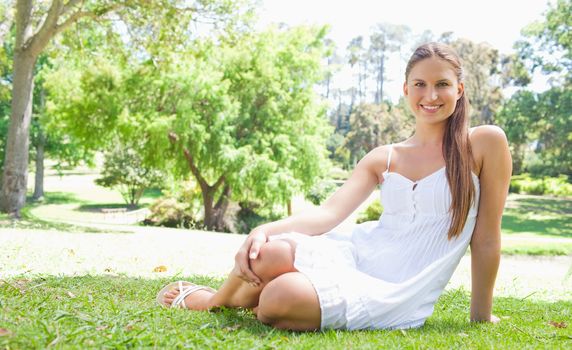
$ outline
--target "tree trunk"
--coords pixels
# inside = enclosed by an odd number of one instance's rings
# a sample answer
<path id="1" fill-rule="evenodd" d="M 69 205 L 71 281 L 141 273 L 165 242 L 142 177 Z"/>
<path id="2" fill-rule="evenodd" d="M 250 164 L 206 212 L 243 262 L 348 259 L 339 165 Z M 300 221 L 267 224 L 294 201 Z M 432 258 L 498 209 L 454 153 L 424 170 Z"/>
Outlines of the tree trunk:
<path id="1" fill-rule="evenodd" d="M 225 184 L 223 191 L 218 200 L 215 206 L 214 210 L 215 214 L 214 223 L 215 229 L 218 231 L 224 231 L 226 227 L 224 221 L 225 215 L 230 202 L 229 197 L 230 199 L 231 190 L 229 186 Z"/>
<path id="2" fill-rule="evenodd" d="M 208 190 L 202 189 L 201 193 L 202 193 L 204 208 L 204 224 L 208 230 L 212 230 L 214 227 L 215 219 L 213 207 L 214 197 L 214 191 L 209 188 Z"/>
<path id="3" fill-rule="evenodd" d="M 36 148 L 36 165 L 35 182 L 33 198 L 34 200 L 38 200 L 44 196 L 44 152 L 46 140 L 45 134 L 43 132 L 40 127 Z"/>
<path id="4" fill-rule="evenodd" d="M 7 140 L 4 167 L 2 189 L 2 194 L 0 200 L 0 209 L 4 212 L 11 214 L 15 217 L 19 217 L 21 209 L 25 203 L 27 186 L 28 166 L 29 136 L 29 130 L 32 112 L 33 70 L 36 60 L 36 56 L 24 51 L 17 49 L 14 55 L 14 68 L 10 125 Z"/>

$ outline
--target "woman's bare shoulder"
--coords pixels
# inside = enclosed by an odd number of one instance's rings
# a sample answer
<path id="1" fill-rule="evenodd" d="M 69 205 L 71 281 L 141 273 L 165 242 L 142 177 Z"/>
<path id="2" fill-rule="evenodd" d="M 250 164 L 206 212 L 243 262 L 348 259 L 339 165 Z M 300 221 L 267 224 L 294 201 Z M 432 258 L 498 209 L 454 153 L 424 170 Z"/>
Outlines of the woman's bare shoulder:
<path id="1" fill-rule="evenodd" d="M 482 125 L 480 126 L 469 128 L 469 135 L 474 159 L 481 169 L 483 163 L 486 158 L 502 152 L 509 147 L 506 135 L 503 129 L 494 125 Z"/>
<path id="2" fill-rule="evenodd" d="M 503 129 L 497 126 L 493 125 L 482 125 L 480 126 L 474 127 L 469 130 L 471 145 L 473 149 L 477 150 L 481 150 L 486 152 L 493 151 L 498 147 L 505 144 L 507 142 L 507 138 L 505 133 Z"/>
<path id="3" fill-rule="evenodd" d="M 383 181 L 382 177 L 382 173 L 387 170 L 387 161 L 389 154 L 390 145 L 383 145 L 375 148 L 368 152 L 359 162 L 364 165 L 372 172 L 378 177 L 379 183 Z"/>

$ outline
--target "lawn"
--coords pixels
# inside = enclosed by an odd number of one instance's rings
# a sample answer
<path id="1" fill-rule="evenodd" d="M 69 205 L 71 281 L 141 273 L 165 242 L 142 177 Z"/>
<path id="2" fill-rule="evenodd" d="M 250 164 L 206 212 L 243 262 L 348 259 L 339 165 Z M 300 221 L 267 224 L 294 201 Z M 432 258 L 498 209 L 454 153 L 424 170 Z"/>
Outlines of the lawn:
<path id="1" fill-rule="evenodd" d="M 568 199 L 554 198 L 541 196 L 521 195 L 516 195 L 512 194 L 509 198 L 503 217 L 502 229 L 505 234 L 528 234 L 547 237 L 561 237 L 572 238 L 572 200 Z"/>
<path id="2" fill-rule="evenodd" d="M 497 325 L 468 323 L 470 294 L 463 288 L 449 290 L 443 294 L 436 305 L 434 314 L 422 329 L 399 331 L 329 331 L 301 333 L 280 331 L 259 323 L 249 310 L 226 310 L 216 313 L 200 313 L 159 308 L 154 302 L 155 293 L 172 278 L 138 278 L 120 274 L 115 276 L 101 275 L 72 276 L 28 275 L 0 279 L 0 348 L 19 349 L 55 347 L 60 348 L 212 348 L 250 349 L 255 348 L 320 348 L 329 349 L 366 348 L 532 348 L 568 349 L 572 347 L 572 298 L 548 302 L 532 297 L 517 298 L 504 296 L 495 298 L 494 313 L 503 320 Z M 534 255 L 572 255 L 572 200 L 510 194 L 503 219 L 503 254 Z M 116 193 L 86 183 L 94 174 L 69 174 L 69 181 L 53 177 L 43 202 L 31 202 L 22 212 L 23 220 L 15 222 L 0 214 L 0 227 L 10 227 L 68 232 L 90 232 L 98 234 L 110 231 L 62 223 L 71 219 L 87 222 L 96 218 L 101 208 L 116 208 L 124 205 Z M 202 276 L 188 276 L 183 278 L 216 287 L 223 283 L 221 279 Z M 152 190 L 144 200 L 145 206 L 160 194 Z M 117 225 L 123 230 L 129 230 L 129 225 Z"/>
<path id="3" fill-rule="evenodd" d="M 0 281 L 0 348 L 81 348 L 85 347 L 102 348 L 230 348 L 234 349 L 273 348 L 285 349 L 410 348 L 428 349 L 439 348 L 496 348 L 533 349 L 537 348 L 568 349 L 572 346 L 572 301 L 547 302 L 501 297 L 495 299 L 494 313 L 502 319 L 499 325 L 468 323 L 469 295 L 464 289 L 457 289 L 445 293 L 436 304 L 435 312 L 421 329 L 399 331 L 326 331 L 302 333 L 277 330 L 259 323 L 249 310 L 224 310 L 218 313 L 192 312 L 176 309 L 164 309 L 157 306 L 154 301 L 155 293 L 168 280 L 148 280 L 136 278 L 99 276 L 63 277 L 46 276 L 33 278 L 26 277 Z M 189 279 L 217 287 L 222 280 L 196 276 Z"/>

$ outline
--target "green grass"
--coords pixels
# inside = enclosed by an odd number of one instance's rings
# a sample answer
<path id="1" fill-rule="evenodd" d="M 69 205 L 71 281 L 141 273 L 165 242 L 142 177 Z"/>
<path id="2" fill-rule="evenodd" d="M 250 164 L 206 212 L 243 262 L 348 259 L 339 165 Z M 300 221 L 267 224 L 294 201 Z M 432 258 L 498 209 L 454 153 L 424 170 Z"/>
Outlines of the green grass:
<path id="1" fill-rule="evenodd" d="M 554 198 L 533 196 L 517 195 L 512 194 L 509 198 L 503 217 L 502 224 L 502 232 L 507 234 L 524 233 L 547 237 L 563 237 L 572 238 L 572 200 Z"/>
<path id="2" fill-rule="evenodd" d="M 531 243 L 523 244 L 519 244 L 504 246 L 502 247 L 501 252 L 504 255 L 517 255 L 540 256 L 565 256 L 572 255 L 572 243 L 546 243 L 542 243 L 530 244 Z"/>
<path id="3" fill-rule="evenodd" d="M 100 233 L 108 233 L 109 231 L 92 227 L 75 225 L 49 220 L 44 220 L 32 214 L 32 211 L 37 208 L 50 205 L 63 205 L 73 203 L 83 203 L 83 201 L 77 198 L 73 193 L 63 192 L 46 192 L 41 201 L 33 201 L 30 196 L 27 199 L 27 205 L 21 211 L 21 218 L 18 220 L 13 220 L 8 214 L 0 213 L 0 228 L 24 229 L 41 230 L 51 230 L 65 232 Z M 132 233 L 129 231 L 114 231 L 114 233 Z"/>
<path id="4" fill-rule="evenodd" d="M 85 276 L 80 277 L 37 277 L 33 279 L 15 278 L 0 282 L 0 328 L 7 334 L 0 337 L 0 348 L 81 348 L 85 347 L 122 349 L 127 348 L 230 348 L 234 349 L 271 348 L 337 349 L 358 348 L 417 348 L 422 349 L 445 348 L 512 348 L 516 349 L 537 348 L 564 349 L 572 347 L 572 302 L 561 301 L 551 303 L 526 299 L 495 298 L 494 313 L 503 320 L 498 325 L 468 323 L 469 294 L 461 289 L 446 292 L 436 304 L 435 312 L 421 329 L 401 331 L 329 331 L 305 333 L 282 331 L 260 324 L 251 312 L 245 310 L 227 309 L 218 313 L 192 312 L 176 309 L 163 309 L 154 304 L 155 293 L 167 280 L 150 280 L 123 277 Z M 192 280 L 216 287 L 220 285 L 221 280 L 195 276 Z M 566 327 L 558 328 L 559 322 L 566 322 Z"/>

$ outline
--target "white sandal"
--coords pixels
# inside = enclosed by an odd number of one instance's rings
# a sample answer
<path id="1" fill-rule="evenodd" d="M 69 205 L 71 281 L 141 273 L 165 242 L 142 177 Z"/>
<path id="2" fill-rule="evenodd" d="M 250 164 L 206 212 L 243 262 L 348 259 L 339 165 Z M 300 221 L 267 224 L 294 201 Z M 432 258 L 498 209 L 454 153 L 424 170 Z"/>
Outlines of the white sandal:
<path id="1" fill-rule="evenodd" d="M 184 299 L 191 294 L 200 290 L 205 290 L 216 294 L 216 290 L 213 289 L 207 286 L 197 285 L 190 282 L 184 281 L 177 281 L 169 284 L 164 287 L 158 292 L 156 300 L 157 300 L 157 303 L 165 307 L 179 307 L 187 309 Z M 172 304 L 165 303 L 164 299 L 164 295 L 169 291 L 174 289 L 178 289 L 180 292 L 178 296 L 173 300 Z"/>

